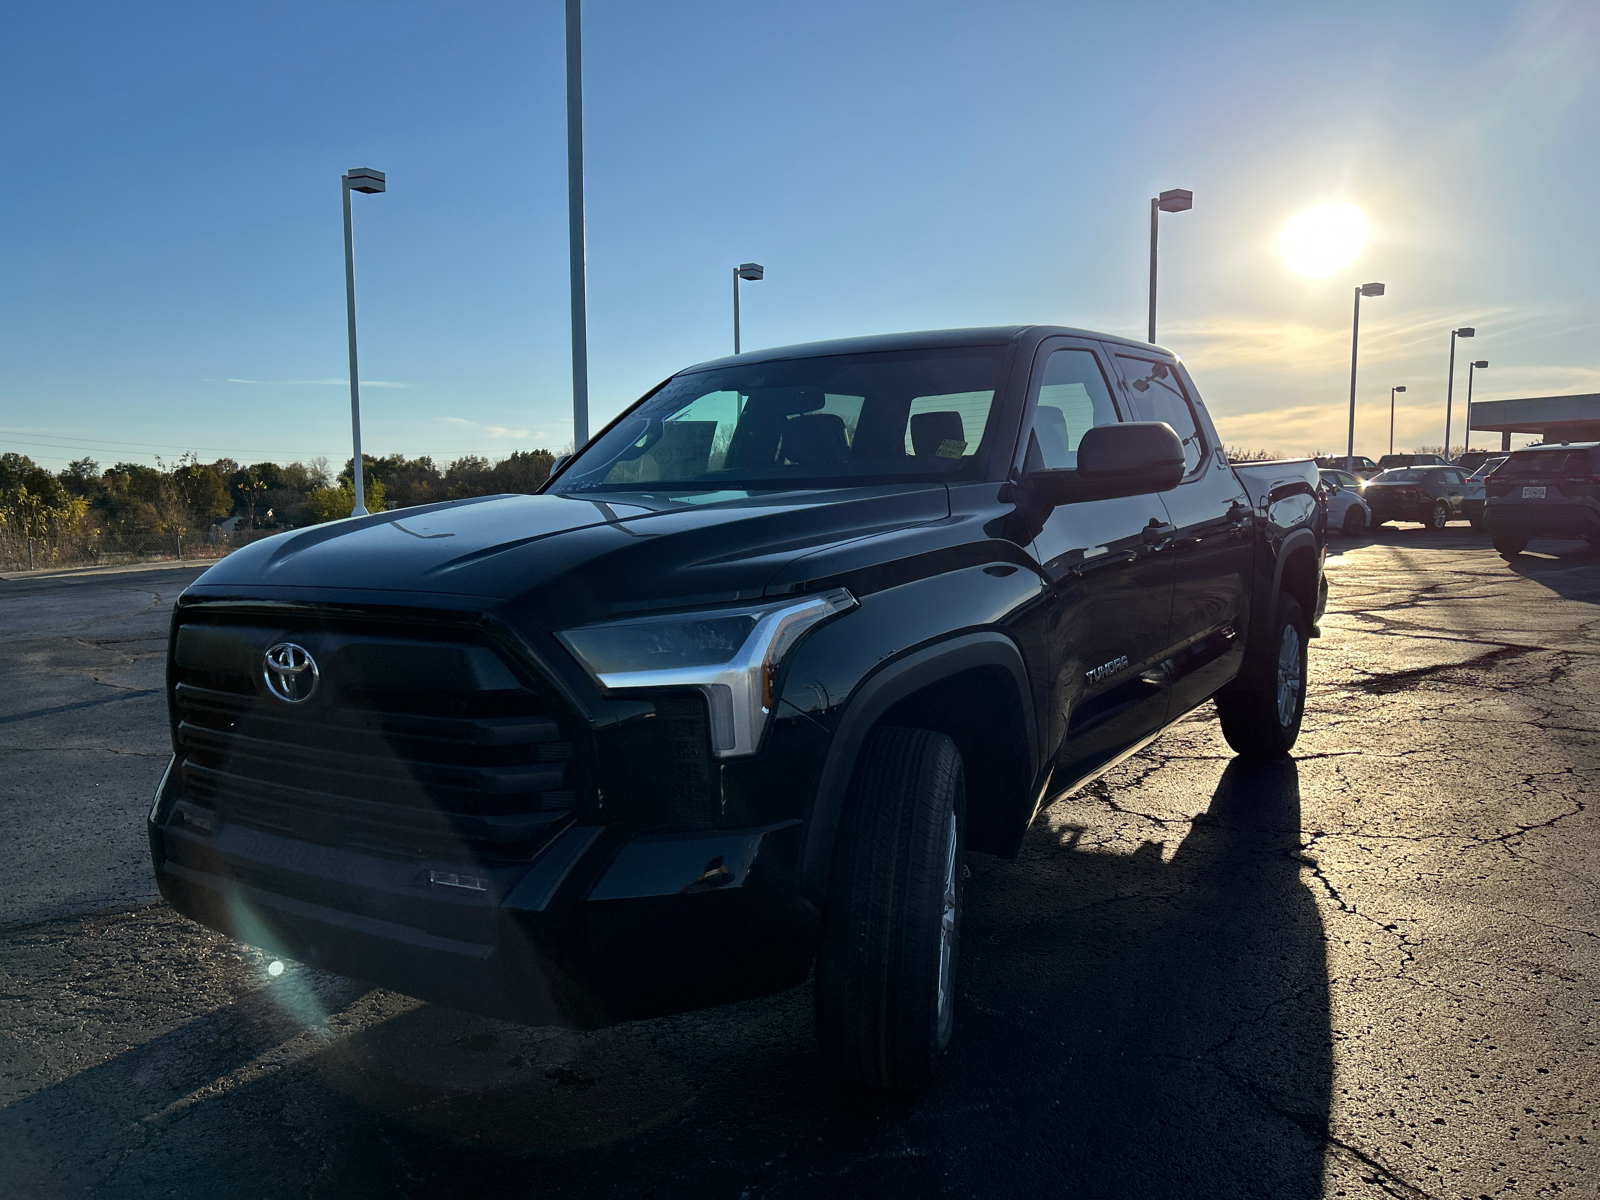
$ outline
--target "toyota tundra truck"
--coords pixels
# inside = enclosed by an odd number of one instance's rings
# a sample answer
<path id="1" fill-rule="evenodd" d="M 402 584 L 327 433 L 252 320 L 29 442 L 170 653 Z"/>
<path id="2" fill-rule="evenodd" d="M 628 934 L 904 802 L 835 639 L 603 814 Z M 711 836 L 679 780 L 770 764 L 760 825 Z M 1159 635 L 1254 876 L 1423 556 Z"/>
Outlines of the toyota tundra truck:
<path id="1" fill-rule="evenodd" d="M 147 821 L 160 892 L 178 912 L 268 952 L 448 1006 L 521 1022 L 588 1028 L 774 993 L 814 979 L 817 1044 L 841 1085 L 907 1092 L 927 1085 L 951 1036 L 966 850 L 1013 857 L 1040 809 L 1106 771 L 1208 701 L 1236 753 L 1286 756 L 1302 725 L 1308 646 L 1325 603 L 1326 517 L 1312 460 L 1231 467 L 1189 372 L 1173 353 L 1109 335 L 1038 325 L 866 337 L 743 353 L 676 372 L 560 464 L 539 494 L 495 496 L 382 512 L 283 533 L 230 554 L 192 584 L 175 605 L 167 667 L 173 756 Z"/>

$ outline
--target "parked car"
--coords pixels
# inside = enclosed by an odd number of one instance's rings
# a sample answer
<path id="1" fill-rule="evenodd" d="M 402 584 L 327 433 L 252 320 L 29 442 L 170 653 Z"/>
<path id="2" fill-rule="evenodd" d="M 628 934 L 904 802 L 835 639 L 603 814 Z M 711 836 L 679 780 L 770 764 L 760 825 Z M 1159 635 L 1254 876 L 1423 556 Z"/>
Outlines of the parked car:
<path id="1" fill-rule="evenodd" d="M 1418 466 L 1449 465 L 1443 457 L 1433 454 L 1411 453 L 1413 454 L 1390 454 L 1380 457 L 1378 464 L 1380 471 L 1384 471 L 1397 468 Z"/>
<path id="2" fill-rule="evenodd" d="M 1484 459 L 1467 479 L 1467 485 L 1462 496 L 1463 511 L 1475 528 L 1481 528 L 1485 503 L 1485 480 L 1498 466 L 1506 460 L 1506 456 L 1500 455 Z"/>
<path id="3" fill-rule="evenodd" d="M 1486 461 L 1505 458 L 1505 452 L 1494 450 L 1472 450 L 1461 453 L 1453 462 L 1467 472 L 1476 474 Z"/>
<path id="4" fill-rule="evenodd" d="M 818 1044 L 833 1076 L 852 1085 L 904 1090 L 926 1085 L 951 1035 L 966 848 L 1012 858 L 1042 805 L 1095 777 L 1194 708 L 1214 699 L 1226 740 L 1242 756 L 1281 759 L 1295 743 L 1304 710 L 1307 648 L 1325 603 L 1325 520 L 1311 461 L 1231 466 L 1185 366 L 1160 348 L 1106 335 L 1030 325 L 852 339 L 757 351 L 684 369 L 624 411 L 532 496 L 487 497 L 372 514 L 264 539 L 220 561 L 178 598 L 167 680 L 174 754 L 147 822 L 155 873 L 166 901 L 195 920 L 278 954 L 457 1008 L 533 1023 L 590 1027 L 776 992 L 815 976 Z"/>
<path id="5" fill-rule="evenodd" d="M 1330 530 L 1337 529 L 1346 536 L 1357 537 L 1371 524 L 1371 510 L 1362 497 L 1362 481 L 1351 473 L 1341 470 L 1321 469 L 1319 474 L 1326 499 L 1328 515 L 1327 519 Z"/>
<path id="6" fill-rule="evenodd" d="M 1600 546 L 1600 442 L 1583 442 L 1514 450 L 1485 482 L 1486 496 L 1483 522 L 1500 554 L 1509 559 L 1521 553 L 1533 537 L 1581 538 Z"/>
<path id="7" fill-rule="evenodd" d="M 1444 529 L 1449 521 L 1463 517 L 1466 477 L 1459 467 L 1445 465 L 1388 469 L 1367 482 L 1362 494 L 1369 506 L 1374 528 L 1395 520 L 1420 522 L 1434 529 Z"/>
<path id="8" fill-rule="evenodd" d="M 1369 458 L 1357 455 L 1353 460 L 1353 471 L 1348 467 L 1346 456 L 1321 456 L 1314 459 L 1317 468 L 1343 471 L 1353 474 L 1363 481 L 1383 469 Z"/>

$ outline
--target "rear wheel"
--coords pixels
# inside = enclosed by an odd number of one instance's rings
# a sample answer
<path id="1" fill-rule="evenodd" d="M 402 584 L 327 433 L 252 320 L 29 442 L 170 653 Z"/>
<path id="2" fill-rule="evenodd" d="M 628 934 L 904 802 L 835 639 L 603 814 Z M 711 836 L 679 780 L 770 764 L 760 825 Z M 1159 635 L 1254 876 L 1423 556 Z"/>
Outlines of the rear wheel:
<path id="1" fill-rule="evenodd" d="M 963 763 L 954 742 L 945 734 L 919 729 L 885 728 L 871 734 L 857 764 L 833 862 L 815 983 L 817 1035 L 825 1065 L 839 1084 L 904 1093 L 925 1087 L 931 1080 L 953 1030 L 954 970 L 959 944 L 965 823 Z"/>
<path id="2" fill-rule="evenodd" d="M 1270 637 L 1275 654 L 1270 685 L 1264 689 L 1223 691 L 1214 698 L 1226 741 L 1237 754 L 1246 758 L 1277 759 L 1287 756 L 1297 739 L 1304 713 L 1307 658 L 1307 626 L 1301 606 L 1290 594 L 1281 593 Z"/>
<path id="3" fill-rule="evenodd" d="M 1438 501 L 1434 506 L 1427 520 L 1427 525 L 1430 529 L 1439 530 L 1445 529 L 1451 516 L 1449 505 L 1443 501 Z"/>
<path id="4" fill-rule="evenodd" d="M 1355 537 L 1360 535 L 1366 527 L 1366 517 L 1362 510 L 1356 505 L 1352 505 L 1348 510 L 1342 524 L 1342 533 L 1348 537 Z"/>
<path id="5" fill-rule="evenodd" d="M 1509 561 L 1521 554 L 1528 544 L 1529 539 L 1507 535 L 1493 535 L 1492 543 L 1497 552 Z"/>

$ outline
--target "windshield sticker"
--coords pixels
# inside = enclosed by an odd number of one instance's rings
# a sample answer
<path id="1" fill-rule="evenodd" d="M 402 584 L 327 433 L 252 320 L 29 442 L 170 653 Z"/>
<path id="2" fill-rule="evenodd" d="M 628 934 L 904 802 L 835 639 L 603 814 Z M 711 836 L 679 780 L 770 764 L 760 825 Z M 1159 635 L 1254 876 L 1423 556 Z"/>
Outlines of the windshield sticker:
<path id="1" fill-rule="evenodd" d="M 936 457 L 949 458 L 961 458 L 968 443 L 964 440 L 950 439 L 945 439 L 940 444 L 936 452 Z"/>

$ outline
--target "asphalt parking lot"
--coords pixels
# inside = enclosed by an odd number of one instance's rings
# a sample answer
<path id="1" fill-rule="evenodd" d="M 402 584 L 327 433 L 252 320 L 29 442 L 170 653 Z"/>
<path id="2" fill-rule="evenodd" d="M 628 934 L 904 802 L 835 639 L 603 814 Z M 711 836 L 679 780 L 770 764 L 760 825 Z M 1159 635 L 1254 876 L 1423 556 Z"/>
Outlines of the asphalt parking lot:
<path id="1" fill-rule="evenodd" d="M 1263 768 L 1234 762 L 1205 709 L 1101 781 L 1046 811 L 1014 863 L 972 854 L 955 1044 L 934 1089 L 903 1107 L 838 1101 L 825 1090 L 812 1058 L 809 989 L 722 1009 L 587 1033 L 517 1027 L 448 1011 L 291 965 L 275 976 L 262 956 L 174 917 L 153 895 L 142 822 L 167 754 L 161 678 L 167 610 L 192 568 L 0 581 L 0 825 L 8 857 L 0 920 L 0 1195 L 27 1197 L 474 1195 L 699 1198 L 1028 1194 L 1133 1197 L 1593 1197 L 1600 1189 L 1600 832 L 1587 789 L 1600 768 L 1600 552 L 1581 543 L 1540 543 L 1510 567 L 1465 525 L 1434 534 L 1411 526 L 1333 545 L 1331 608 L 1312 656 L 1309 711 L 1295 762 Z"/>

